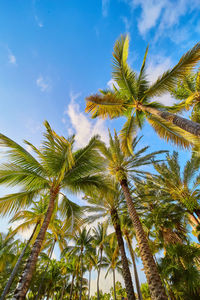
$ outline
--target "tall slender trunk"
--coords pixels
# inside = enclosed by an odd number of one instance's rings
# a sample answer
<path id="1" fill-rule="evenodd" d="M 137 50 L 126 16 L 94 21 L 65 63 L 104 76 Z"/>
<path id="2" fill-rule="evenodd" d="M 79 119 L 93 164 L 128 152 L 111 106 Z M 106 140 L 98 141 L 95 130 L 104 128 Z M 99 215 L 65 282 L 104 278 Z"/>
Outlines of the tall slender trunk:
<path id="1" fill-rule="evenodd" d="M 83 276 L 83 248 L 81 251 L 81 278 L 80 287 L 80 291 L 79 300 L 83 299 L 82 298 L 82 290 Z"/>
<path id="2" fill-rule="evenodd" d="M 168 298 L 166 294 L 155 262 L 153 256 L 149 247 L 148 241 L 137 213 L 131 198 L 130 192 L 128 187 L 127 180 L 126 181 L 125 179 L 120 182 L 126 201 L 131 220 L 135 229 L 137 241 L 140 249 L 141 258 L 144 266 L 144 269 L 147 280 L 149 287 L 152 299 L 153 300 L 167 300 Z"/>
<path id="3" fill-rule="evenodd" d="M 129 267 L 128 261 L 125 250 L 120 223 L 120 222 L 116 208 L 111 210 L 111 215 L 112 223 L 114 227 L 116 235 L 119 248 L 121 256 L 122 262 L 122 272 L 125 284 L 127 295 L 128 300 L 135 300 L 135 296 L 133 287 L 131 275 Z"/>
<path id="4" fill-rule="evenodd" d="M 113 269 L 113 286 L 114 296 L 114 300 L 117 300 L 116 296 L 116 292 L 115 281 L 115 269 Z"/>
<path id="5" fill-rule="evenodd" d="M 88 293 L 88 300 L 90 299 L 90 292 L 91 278 L 91 270 L 89 270 L 89 280 Z"/>
<path id="6" fill-rule="evenodd" d="M 101 265 L 102 261 L 102 254 L 103 250 L 104 249 L 100 248 L 100 262 L 97 274 L 97 300 L 101 300 L 100 299 L 99 284 L 100 278 Z"/>
<path id="7" fill-rule="evenodd" d="M 5 298 L 5 297 L 9 291 L 11 286 L 13 282 L 20 265 L 22 261 L 24 255 L 34 235 L 39 224 L 39 222 L 37 222 L 31 235 L 25 246 L 22 251 L 20 255 L 16 264 L 15 265 L 7 283 L 1 296 L 0 300 L 4 300 Z"/>
<path id="8" fill-rule="evenodd" d="M 189 212 L 188 216 L 190 225 L 191 225 L 194 230 L 198 224 L 199 225 L 200 225 L 199 221 L 194 214 L 193 214 Z"/>
<path id="9" fill-rule="evenodd" d="M 125 234 L 125 236 L 129 250 L 129 251 L 131 255 L 133 266 L 135 281 L 136 286 L 138 295 L 138 299 L 141 300 L 143 300 L 141 291 L 140 286 L 139 278 L 138 275 L 137 268 L 135 260 L 135 256 L 133 248 L 129 237 L 128 234 Z"/>
<path id="10" fill-rule="evenodd" d="M 50 222 L 53 213 L 55 202 L 56 197 L 59 191 L 59 190 L 58 186 L 56 189 L 50 191 L 50 199 L 46 215 L 38 235 L 33 246 L 30 256 L 26 265 L 25 268 L 14 294 L 13 300 L 24 300 L 30 284 L 35 268 L 41 248 L 43 242 L 45 237 L 46 231 Z"/>
<path id="11" fill-rule="evenodd" d="M 73 287 L 75 274 L 74 272 L 72 275 L 72 280 L 70 290 L 70 296 L 69 300 L 72 300 Z"/>
<path id="12" fill-rule="evenodd" d="M 200 124 L 184 118 L 172 113 L 170 113 L 166 111 L 161 111 L 155 108 L 147 107 L 149 106 L 144 106 L 141 104 L 138 105 L 138 107 L 143 111 L 147 111 L 145 112 L 149 113 L 154 116 L 157 116 L 167 121 L 188 132 L 198 137 L 200 137 Z"/>
<path id="13" fill-rule="evenodd" d="M 48 269 L 49 265 L 53 252 L 56 242 L 56 239 L 54 239 L 54 241 L 50 251 L 49 258 L 47 265 L 42 275 L 42 279 L 41 279 L 37 295 L 35 299 L 36 300 L 38 300 L 40 293 L 43 283 L 46 273 Z"/>

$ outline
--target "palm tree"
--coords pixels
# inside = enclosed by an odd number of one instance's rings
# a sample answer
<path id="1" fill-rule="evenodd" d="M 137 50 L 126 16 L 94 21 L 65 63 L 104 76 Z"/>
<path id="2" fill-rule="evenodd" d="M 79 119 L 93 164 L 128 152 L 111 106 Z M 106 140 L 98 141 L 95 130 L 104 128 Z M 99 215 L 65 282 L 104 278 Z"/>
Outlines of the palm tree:
<path id="1" fill-rule="evenodd" d="M 99 223 L 96 228 L 93 229 L 93 242 L 94 246 L 99 248 L 98 254 L 99 258 L 99 264 L 97 272 L 97 299 L 100 300 L 99 291 L 99 285 L 100 275 L 102 259 L 103 250 L 105 245 L 105 243 L 107 236 L 107 230 L 108 224 L 104 222 L 105 223 Z"/>
<path id="2" fill-rule="evenodd" d="M 119 139 L 116 133 L 113 139 L 110 133 L 109 147 L 102 143 L 101 142 L 100 148 L 102 153 L 107 161 L 108 170 L 112 176 L 114 176 L 121 186 L 127 205 L 128 211 L 134 227 L 136 233 L 136 237 L 140 250 L 141 257 L 144 267 L 145 272 L 149 286 L 152 298 L 158 300 L 163 299 L 161 300 L 167 299 L 164 288 L 161 281 L 159 273 L 148 243 L 147 237 L 144 231 L 140 220 L 132 200 L 130 191 L 128 183 L 129 179 L 137 181 L 140 176 L 148 172 L 146 172 L 141 169 L 142 166 L 149 165 L 152 161 L 156 154 L 161 152 L 156 152 L 144 155 L 144 153 L 148 147 L 143 148 L 137 151 L 135 149 L 140 139 L 134 138 L 132 145 L 132 151 L 134 154 L 134 156 L 125 156 L 122 151 Z"/>
<path id="3" fill-rule="evenodd" d="M 127 299 L 135 299 L 134 291 L 128 261 L 125 250 L 125 247 L 122 234 L 119 215 L 119 211 L 120 205 L 122 201 L 120 193 L 119 186 L 113 184 L 113 190 L 109 191 L 99 190 L 90 197 L 85 198 L 88 202 L 89 206 L 86 207 L 88 212 L 93 214 L 87 218 L 87 221 L 91 222 L 97 219 L 102 217 L 107 218 L 107 221 L 110 221 L 114 227 L 118 245 L 120 252 L 122 264 L 122 272 L 126 288 L 127 294 Z"/>
<path id="4" fill-rule="evenodd" d="M 49 195 L 49 200 L 47 212 L 38 235 L 33 246 L 30 256 L 18 285 L 15 291 L 14 299 L 25 299 L 35 267 L 40 250 L 45 237 L 45 234 L 51 219 L 54 209 L 57 204 L 59 192 L 66 188 L 74 193 L 82 191 L 87 192 L 90 187 L 100 185 L 100 178 L 96 174 L 103 166 L 102 160 L 97 150 L 97 145 L 99 141 L 98 137 L 93 137 L 87 146 L 72 153 L 74 137 L 66 139 L 62 136 L 57 135 L 51 128 L 47 121 L 45 122 L 46 132 L 44 135 L 45 139 L 42 143 L 40 148 L 38 149 L 30 143 L 26 142 L 36 154 L 38 156 L 38 160 L 22 147 L 1 133 L 0 138 L 0 146 L 8 147 L 7 156 L 9 162 L 1 166 L 0 175 L 0 183 L 12 186 L 22 186 L 22 191 L 12 194 L 0 198 L 0 210 L 2 214 L 8 214 L 23 208 L 29 206 L 38 195 L 42 193 Z M 62 197 L 62 201 L 66 202 L 65 206 L 70 210 L 71 204 L 66 197 Z"/>
<path id="5" fill-rule="evenodd" d="M 93 267 L 98 268 L 97 271 L 99 270 L 98 265 L 98 255 L 96 253 L 96 248 L 94 248 L 94 253 L 92 252 L 91 251 L 86 253 L 85 258 L 85 263 L 87 267 L 89 273 L 88 288 L 88 300 L 90 300 L 90 295 L 91 279 L 91 274 Z M 94 236 L 93 237 L 94 239 Z"/>
<path id="6" fill-rule="evenodd" d="M 69 247 L 65 249 L 68 250 L 72 247 L 72 251 L 73 255 L 79 255 L 80 257 L 80 263 L 81 267 L 80 274 L 80 288 L 79 299 L 81 300 L 82 298 L 82 294 L 83 276 L 84 271 L 83 268 L 83 258 L 86 252 L 88 257 L 89 253 L 94 253 L 94 249 L 92 246 L 93 237 L 92 236 L 90 233 L 91 229 L 87 230 L 84 226 L 81 230 L 81 228 L 78 229 L 72 238 L 74 240 L 75 244 L 76 245 Z"/>
<path id="7" fill-rule="evenodd" d="M 116 284 L 115 273 L 116 271 L 120 273 L 120 274 L 122 273 L 121 262 L 118 257 L 119 249 L 116 243 L 116 242 L 115 238 L 114 240 L 111 240 L 110 245 L 105 247 L 104 253 L 105 251 L 105 256 L 103 260 L 103 264 L 102 264 L 104 268 L 107 268 L 107 271 L 105 277 L 106 278 L 109 273 L 112 272 L 113 276 L 113 285 L 114 295 L 114 299 L 117 300 L 116 295 Z"/>
<path id="8" fill-rule="evenodd" d="M 122 232 L 124 236 L 128 246 L 129 252 L 130 253 L 133 265 L 134 276 L 139 300 L 143 300 L 141 291 L 140 286 L 139 278 L 135 259 L 136 255 L 133 248 L 132 243 L 133 235 L 134 237 L 135 233 L 132 227 L 132 223 L 130 218 L 124 213 L 125 214 L 122 214 L 120 218 L 121 222 Z"/>
<path id="9" fill-rule="evenodd" d="M 160 103 L 153 100 L 154 96 L 159 97 L 170 91 L 176 86 L 177 81 L 185 77 L 197 63 L 200 59 L 200 43 L 197 44 L 183 56 L 175 67 L 167 71 L 152 84 L 148 83 L 146 72 L 146 60 L 148 49 L 147 47 L 139 74 L 136 74 L 127 63 L 128 56 L 129 40 L 128 36 L 122 35 L 115 43 L 113 55 L 113 66 L 112 77 L 115 83 L 112 90 L 100 90 L 101 93 L 92 95 L 86 98 L 87 103 L 86 112 L 91 112 L 92 117 L 107 117 L 114 118 L 122 116 L 127 117 L 127 121 L 124 126 L 121 132 L 121 137 L 123 141 L 123 150 L 131 152 L 131 142 L 137 126 L 141 128 L 144 122 L 145 118 L 161 137 L 171 141 L 176 144 L 183 146 L 188 147 L 190 143 L 199 145 L 200 128 L 199 124 L 183 118 L 168 111 L 169 109 Z"/>
<path id="10" fill-rule="evenodd" d="M 178 160 L 178 153 L 173 151 L 173 155 L 167 154 L 166 158 L 166 162 L 158 163 L 154 163 L 154 169 L 158 172 L 158 176 L 151 177 L 157 189 L 160 189 L 164 192 L 168 193 L 174 201 L 178 201 L 188 212 L 193 218 L 197 219 L 198 223 L 200 222 L 199 188 L 199 173 L 198 175 L 199 168 L 199 158 L 193 157 L 187 161 L 182 174 L 181 173 L 181 167 Z"/>

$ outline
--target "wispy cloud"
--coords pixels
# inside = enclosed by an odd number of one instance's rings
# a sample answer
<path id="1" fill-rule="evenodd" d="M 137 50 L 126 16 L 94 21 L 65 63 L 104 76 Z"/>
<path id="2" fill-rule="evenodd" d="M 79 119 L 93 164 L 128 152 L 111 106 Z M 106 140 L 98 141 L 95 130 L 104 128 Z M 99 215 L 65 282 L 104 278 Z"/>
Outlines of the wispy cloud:
<path id="1" fill-rule="evenodd" d="M 9 48 L 8 49 L 8 60 L 9 64 L 15 65 L 16 66 L 17 65 L 16 58 L 15 56 Z"/>
<path id="2" fill-rule="evenodd" d="M 48 79 L 44 79 L 44 78 L 41 74 L 36 80 L 36 85 L 39 87 L 42 92 L 48 91 L 50 88 L 50 84 Z"/>
<path id="3" fill-rule="evenodd" d="M 36 22 L 38 26 L 39 27 L 41 28 L 45 25 L 43 23 L 35 13 L 34 17 Z"/>
<path id="4" fill-rule="evenodd" d="M 67 108 L 64 113 L 64 115 L 68 117 L 70 122 L 70 128 L 68 131 L 69 134 L 75 133 L 76 145 L 78 147 L 82 147 L 86 145 L 91 137 L 96 134 L 99 134 L 104 141 L 107 142 L 108 140 L 108 134 L 107 129 L 105 123 L 105 121 L 100 119 L 95 122 L 88 117 L 84 112 L 80 110 L 80 106 L 79 105 L 76 101 L 80 96 L 79 92 L 78 94 L 70 93 L 70 102 Z M 65 118 L 62 118 L 62 122 L 65 123 Z"/>
<path id="5" fill-rule="evenodd" d="M 129 0 L 128 2 L 133 10 L 139 7 L 141 8 L 141 12 L 137 20 L 138 25 L 138 29 L 140 33 L 143 37 L 152 29 L 156 27 L 156 39 L 158 39 L 162 34 L 166 35 L 171 36 L 171 29 L 175 26 L 179 26 L 180 21 L 181 17 L 185 16 L 186 14 L 191 12 L 195 10 L 195 11 L 200 10 L 199 0 L 190 0 L 192 1 L 184 0 L 178 0 L 174 1 L 170 0 Z"/>
<path id="6" fill-rule="evenodd" d="M 128 33 L 129 33 L 129 32 L 131 25 L 131 21 L 125 16 L 121 16 L 122 22 L 124 23 L 125 27 L 125 32 Z"/>
<path id="7" fill-rule="evenodd" d="M 103 17 L 107 17 L 108 13 L 108 9 L 110 0 L 102 0 L 102 13 Z"/>

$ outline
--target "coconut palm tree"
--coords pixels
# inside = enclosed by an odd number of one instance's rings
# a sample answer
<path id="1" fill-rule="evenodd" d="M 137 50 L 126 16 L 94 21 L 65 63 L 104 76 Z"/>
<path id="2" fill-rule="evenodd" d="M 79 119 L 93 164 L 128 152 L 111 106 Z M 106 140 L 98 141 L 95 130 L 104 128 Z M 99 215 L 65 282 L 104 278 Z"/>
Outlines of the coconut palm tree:
<path id="1" fill-rule="evenodd" d="M 45 123 L 46 130 L 43 141 L 40 148 L 38 149 L 30 143 L 26 142 L 37 155 L 38 160 L 22 147 L 4 135 L 0 134 L 0 146 L 7 147 L 7 156 L 8 162 L 1 166 L 0 173 L 0 184 L 12 186 L 19 186 L 23 189 L 20 192 L 4 196 L 0 198 L 0 210 L 3 215 L 18 211 L 24 207 L 28 207 L 37 196 L 42 193 L 49 195 L 49 200 L 47 212 L 38 235 L 33 246 L 29 259 L 15 292 L 13 299 L 25 299 L 35 267 L 42 244 L 55 207 L 57 205 L 59 193 L 66 188 L 74 193 L 82 191 L 86 192 L 93 186 L 98 186 L 102 184 L 100 177 L 96 173 L 100 171 L 103 165 L 102 160 L 97 150 L 97 145 L 99 141 L 98 137 L 93 137 L 87 146 L 83 148 L 73 152 L 73 147 L 74 137 L 66 139 L 62 136 L 57 135 L 51 128 L 47 120 Z M 61 200 L 67 203 L 62 206 L 69 206 L 68 211 L 70 211 L 71 204 L 65 196 Z"/>
<path id="2" fill-rule="evenodd" d="M 87 212 L 92 215 L 87 218 L 87 221 L 91 222 L 100 218 L 106 218 L 106 221 L 112 223 L 114 228 L 121 257 L 123 278 L 124 280 L 127 293 L 127 299 L 135 299 L 135 297 L 129 265 L 128 260 L 126 254 L 125 247 L 122 234 L 120 222 L 119 213 L 120 204 L 122 203 L 121 194 L 119 189 L 119 185 L 113 183 L 113 190 L 108 191 L 100 190 L 96 190 L 98 191 L 91 196 L 93 197 L 85 197 L 89 205 L 86 208 Z"/>
<path id="3" fill-rule="evenodd" d="M 75 245 L 74 246 L 70 246 L 63 250 L 63 253 L 65 253 L 71 249 L 71 253 L 73 253 L 73 255 L 79 255 L 80 257 L 80 286 L 79 299 L 81 300 L 82 298 L 82 294 L 83 276 L 84 270 L 83 263 L 83 259 L 86 254 L 89 255 L 89 253 L 93 254 L 94 252 L 94 248 L 92 247 L 93 237 L 90 233 L 91 229 L 87 230 L 86 227 L 85 227 L 77 229 L 77 230 L 72 238 L 72 239 L 75 243 Z"/>
<path id="4" fill-rule="evenodd" d="M 116 271 L 121 274 L 122 273 L 121 260 L 119 260 L 118 253 L 119 253 L 119 249 L 118 247 L 115 239 L 111 239 L 110 245 L 106 246 L 104 251 L 105 253 L 105 257 L 104 257 L 102 266 L 105 268 L 107 268 L 107 273 L 106 271 L 105 278 L 106 278 L 111 271 L 113 275 L 113 286 L 114 296 L 114 300 L 117 300 L 116 295 L 116 281 L 115 277 L 116 275 Z"/>
<path id="5" fill-rule="evenodd" d="M 146 275 L 150 290 L 152 298 L 158 300 L 163 299 L 161 300 L 167 299 L 164 288 L 161 281 L 159 273 L 148 243 L 147 237 L 144 231 L 140 220 L 131 197 L 131 193 L 129 187 L 130 186 L 129 181 L 133 180 L 138 181 L 138 178 L 148 173 L 142 170 L 143 166 L 151 164 L 152 161 L 159 152 L 150 153 L 145 155 L 144 154 L 148 147 L 145 147 L 137 151 L 135 149 L 140 139 L 134 138 L 132 145 L 132 151 L 135 155 L 126 156 L 122 151 L 120 141 L 116 133 L 113 139 L 110 133 L 109 147 L 102 143 L 99 147 L 107 162 L 107 169 L 111 175 L 118 181 L 122 189 L 127 205 L 128 211 L 134 227 L 136 233 L 136 237 L 140 250 L 141 258 L 144 266 L 144 270 Z"/>
<path id="6" fill-rule="evenodd" d="M 166 158 L 166 162 L 158 163 L 154 163 L 154 167 L 158 174 L 157 176 L 152 177 L 152 179 L 157 188 L 169 194 L 172 200 L 177 201 L 182 205 L 193 218 L 197 219 L 198 223 L 200 222 L 200 218 L 199 189 L 199 157 L 193 157 L 186 162 L 182 175 L 181 172 L 181 167 L 178 160 L 178 153 L 173 151 L 173 155 L 167 154 Z"/>
<path id="7" fill-rule="evenodd" d="M 105 221 L 104 223 L 98 223 L 97 228 L 94 228 L 93 231 L 93 242 L 94 246 L 99 248 L 98 255 L 99 259 L 99 263 L 97 271 L 97 300 L 100 300 L 99 291 L 99 284 L 101 267 L 103 251 L 106 242 L 107 234 L 107 229 L 108 225 Z"/>
<path id="8" fill-rule="evenodd" d="M 167 71 L 162 75 L 152 84 L 148 83 L 146 71 L 146 60 L 148 49 L 147 47 L 139 74 L 136 73 L 127 63 L 128 56 L 129 40 L 128 36 L 122 35 L 115 43 L 113 54 L 113 65 L 112 78 L 114 81 L 113 90 L 100 90 L 101 93 L 92 95 L 86 98 L 87 103 L 86 112 L 91 112 L 92 117 L 108 117 L 113 118 L 125 116 L 127 120 L 121 132 L 121 137 L 123 141 L 123 150 L 130 152 L 132 140 L 137 127 L 142 127 L 145 119 L 149 122 L 152 127 L 156 130 L 157 134 L 163 138 L 181 146 L 188 147 L 190 143 L 199 145 L 200 125 L 196 123 L 172 113 L 168 111 L 169 109 L 157 101 L 152 99 L 161 96 L 172 90 L 176 85 L 178 80 L 184 78 L 200 60 L 200 43 L 196 44 L 192 49 L 187 52 L 173 68 Z"/>

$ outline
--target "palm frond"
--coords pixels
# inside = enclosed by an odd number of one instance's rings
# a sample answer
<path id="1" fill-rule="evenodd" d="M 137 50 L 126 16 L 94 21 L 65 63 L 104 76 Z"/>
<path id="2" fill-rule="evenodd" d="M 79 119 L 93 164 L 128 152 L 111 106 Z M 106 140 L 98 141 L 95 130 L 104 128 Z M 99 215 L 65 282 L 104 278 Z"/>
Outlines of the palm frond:
<path id="1" fill-rule="evenodd" d="M 179 80 L 184 78 L 187 74 L 191 72 L 192 68 L 196 66 L 200 59 L 200 43 L 197 43 L 194 47 L 181 57 L 180 61 L 178 63 L 175 67 L 170 70 L 166 71 L 163 75 L 159 77 L 155 83 L 153 83 L 145 93 L 145 96 L 152 97 L 156 96 L 160 96 L 167 92 L 170 92 L 176 85 L 178 81 Z"/>
<path id="2" fill-rule="evenodd" d="M 134 116 L 130 116 L 126 122 L 125 123 L 120 133 L 121 147 L 121 148 L 125 155 L 135 155 L 133 154 L 132 145 L 133 140 L 135 133 L 136 135 L 137 128 Z"/>
<path id="3" fill-rule="evenodd" d="M 199 149 L 199 139 L 195 136 L 185 131 L 171 123 L 166 121 L 163 119 L 157 116 L 150 116 L 148 115 L 147 119 L 148 121 L 155 130 L 156 132 L 160 137 L 172 142 L 174 144 L 184 148 L 189 148 L 193 146 L 197 146 Z"/>
<path id="4" fill-rule="evenodd" d="M 85 111 L 88 113 L 92 113 L 91 114 L 93 118 L 99 117 L 106 118 L 108 117 L 112 119 L 120 116 L 125 113 L 126 109 L 126 103 L 124 99 L 120 97 L 119 98 L 119 93 L 113 92 L 111 91 L 105 95 L 100 95 L 98 94 L 92 95 L 86 98 L 87 104 L 86 102 L 86 107 Z"/>
<path id="5" fill-rule="evenodd" d="M 39 192 L 38 190 L 33 190 L 31 191 L 24 191 L 17 193 L 9 194 L 5 196 L 0 198 L 0 211 L 3 216 L 13 213 L 17 212 L 20 209 L 27 207 L 31 205 L 33 200 L 38 196 Z"/>
<path id="6" fill-rule="evenodd" d="M 119 87 L 121 92 L 123 92 L 123 90 L 128 94 L 130 98 L 135 97 L 136 97 L 137 93 L 137 91 L 136 74 L 130 68 L 127 63 L 128 53 L 129 43 L 129 39 L 128 35 L 121 35 L 121 36 L 116 42 L 114 47 L 113 56 L 114 57 L 113 62 L 113 67 L 112 76 L 113 78 L 117 83 Z"/>

